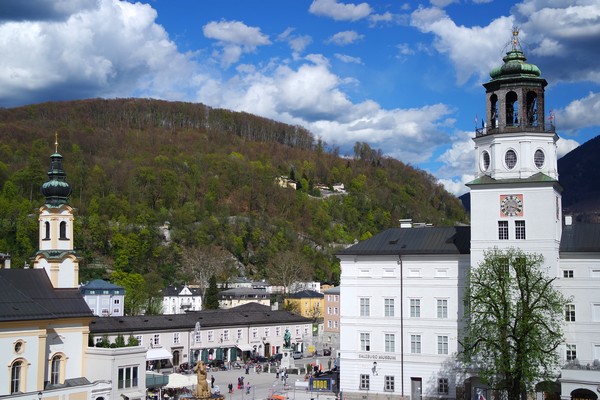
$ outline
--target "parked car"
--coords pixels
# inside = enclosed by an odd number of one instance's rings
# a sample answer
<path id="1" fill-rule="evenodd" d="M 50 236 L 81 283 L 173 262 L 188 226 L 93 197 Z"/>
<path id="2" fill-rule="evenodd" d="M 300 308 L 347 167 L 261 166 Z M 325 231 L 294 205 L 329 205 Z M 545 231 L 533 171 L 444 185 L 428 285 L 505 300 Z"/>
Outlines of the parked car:
<path id="1" fill-rule="evenodd" d="M 284 356 L 280 353 L 276 354 L 275 354 L 270 357 L 269 362 L 280 362 L 282 360 L 282 356 Z"/>
<path id="2" fill-rule="evenodd" d="M 299 351 L 294 351 L 292 354 L 293 359 L 302 359 L 303 357 L 303 353 Z"/>

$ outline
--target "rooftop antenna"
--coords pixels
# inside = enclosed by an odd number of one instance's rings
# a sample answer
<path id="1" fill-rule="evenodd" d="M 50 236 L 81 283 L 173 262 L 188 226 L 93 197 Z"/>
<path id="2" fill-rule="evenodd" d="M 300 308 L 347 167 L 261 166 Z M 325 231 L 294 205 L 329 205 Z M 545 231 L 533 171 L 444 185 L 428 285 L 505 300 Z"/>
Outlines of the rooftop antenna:
<path id="1" fill-rule="evenodd" d="M 58 134 L 59 133 L 55 132 L 55 152 L 57 155 L 58 151 Z"/>

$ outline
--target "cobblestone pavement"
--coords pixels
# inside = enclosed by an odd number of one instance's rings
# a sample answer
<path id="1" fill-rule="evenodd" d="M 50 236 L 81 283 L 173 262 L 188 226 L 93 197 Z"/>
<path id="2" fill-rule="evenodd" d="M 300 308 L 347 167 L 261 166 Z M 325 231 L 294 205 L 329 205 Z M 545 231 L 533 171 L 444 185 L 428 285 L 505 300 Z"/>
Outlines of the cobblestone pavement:
<path id="1" fill-rule="evenodd" d="M 335 394 L 328 392 L 319 393 L 313 392 L 308 392 L 305 387 L 297 387 L 296 382 L 300 383 L 299 385 L 305 384 L 304 375 L 296 375 L 288 374 L 287 385 L 280 379 L 277 380 L 275 372 L 262 372 L 257 374 L 252 367 L 249 371 L 249 374 L 245 374 L 245 368 L 224 371 L 210 372 L 208 375 L 208 380 L 213 375 L 215 379 L 215 385 L 219 387 L 221 393 L 225 400 L 263 400 L 267 399 L 274 394 L 283 396 L 290 400 L 298 399 L 299 400 L 335 400 Z M 237 389 L 237 382 L 239 377 L 244 377 L 244 384 L 249 382 L 251 386 L 250 391 L 247 395 L 245 390 Z M 228 393 L 228 383 L 234 384 L 234 390 L 232 394 Z"/>

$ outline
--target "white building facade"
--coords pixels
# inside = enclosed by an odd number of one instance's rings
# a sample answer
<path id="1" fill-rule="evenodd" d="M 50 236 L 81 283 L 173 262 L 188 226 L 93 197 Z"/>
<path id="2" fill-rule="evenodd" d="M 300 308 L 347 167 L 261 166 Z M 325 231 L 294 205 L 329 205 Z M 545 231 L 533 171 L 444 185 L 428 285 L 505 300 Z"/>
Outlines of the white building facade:
<path id="1" fill-rule="evenodd" d="M 458 340 L 462 330 L 463 304 L 468 270 L 481 264 L 486 250 L 514 248 L 543 255 L 545 268 L 550 277 L 556 278 L 555 287 L 574 300 L 565 309 L 564 344 L 560 349 L 561 362 L 553 391 L 538 394 L 550 398 L 597 400 L 600 379 L 600 225 L 575 223 L 562 215 L 561 187 L 558 180 L 556 134 L 553 126 L 545 123 L 544 90 L 547 83 L 536 66 L 527 63 L 515 37 L 513 48 L 504 58 L 504 64 L 490 73 L 492 79 L 486 85 L 486 125 L 477 131 L 474 139 L 477 170 L 473 181 L 469 183 L 471 200 L 471 226 L 450 228 L 421 227 L 390 229 L 338 253 L 341 264 L 341 301 L 340 389 L 347 400 L 376 397 L 421 399 L 457 398 L 476 399 L 485 387 L 474 370 L 468 375 L 457 368 L 455 355 L 459 350 Z"/>

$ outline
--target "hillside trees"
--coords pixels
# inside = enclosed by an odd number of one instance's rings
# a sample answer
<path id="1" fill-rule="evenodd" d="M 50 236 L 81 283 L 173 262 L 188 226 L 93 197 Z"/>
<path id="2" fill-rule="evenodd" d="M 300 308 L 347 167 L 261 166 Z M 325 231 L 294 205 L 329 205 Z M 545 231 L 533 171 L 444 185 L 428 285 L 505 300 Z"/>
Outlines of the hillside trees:
<path id="1" fill-rule="evenodd" d="M 145 276 L 152 271 L 159 273 L 164 283 L 174 283 L 207 278 L 194 277 L 186 260 L 189 249 L 202 248 L 210 258 L 215 247 L 253 279 L 270 278 L 270 263 L 279 253 L 290 251 L 303 255 L 316 279 L 335 280 L 340 272 L 335 255 L 337 248 L 395 225 L 400 217 L 444 225 L 467 221 L 459 201 L 443 190 L 432 177 L 401 162 L 384 156 L 364 143 L 357 144 L 357 159 L 341 158 L 337 153 L 324 151 L 326 144 L 315 140 L 307 129 L 283 124 L 247 114 L 215 109 L 200 104 L 176 103 L 143 99 L 96 100 L 48 103 L 0 111 L 0 183 L 3 187 L 0 202 L 7 207 L 0 209 L 1 252 L 10 252 L 14 265 L 22 265 L 38 246 L 36 209 L 44 202 L 38 188 L 46 178 L 50 154 L 54 152 L 54 132 L 59 131 L 59 148 L 73 193 L 69 202 L 77 211 L 75 244 L 81 257 L 81 277 L 109 277 L 112 270 Z M 288 175 L 293 172 L 297 179 L 304 179 L 305 190 L 295 190 L 278 186 L 275 182 L 277 176 Z M 348 193 L 323 196 L 313 188 L 316 183 L 330 185 L 343 182 Z M 158 228 L 169 221 L 171 241 L 162 238 Z"/>

